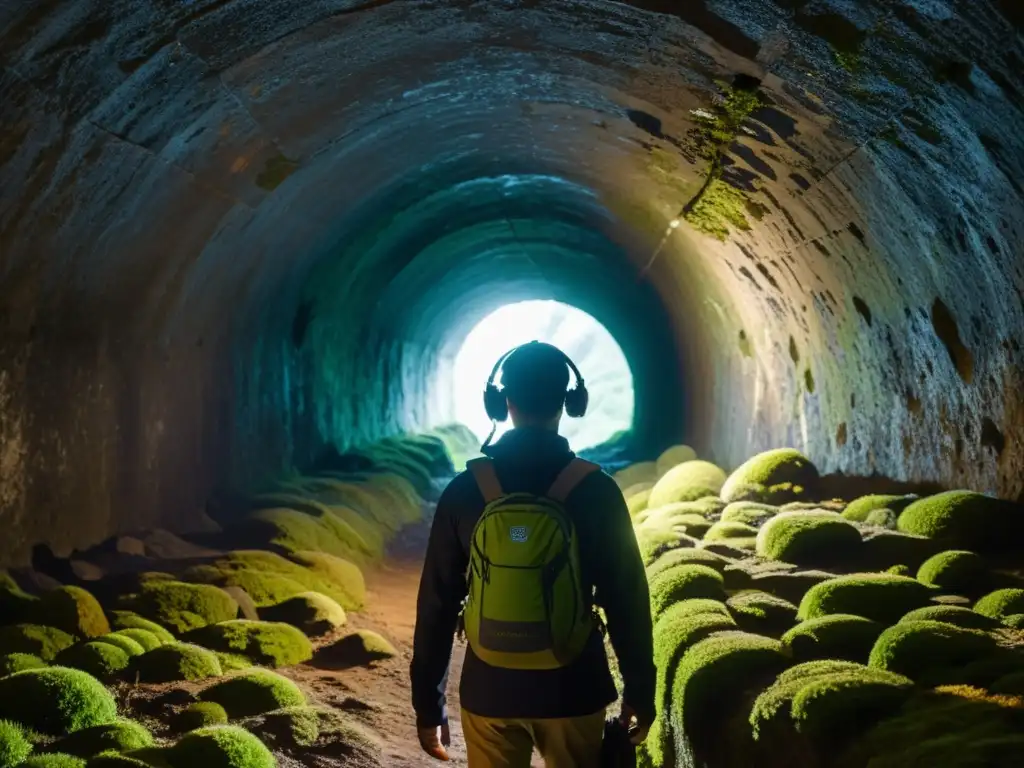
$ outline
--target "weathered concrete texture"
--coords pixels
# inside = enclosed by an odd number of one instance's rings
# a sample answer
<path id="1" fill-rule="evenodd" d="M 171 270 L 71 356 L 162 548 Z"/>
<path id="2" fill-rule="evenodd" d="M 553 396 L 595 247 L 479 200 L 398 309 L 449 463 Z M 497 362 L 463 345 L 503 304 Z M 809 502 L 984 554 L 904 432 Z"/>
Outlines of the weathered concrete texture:
<path id="1" fill-rule="evenodd" d="M 309 460 L 327 443 L 345 446 L 448 417 L 448 361 L 473 320 L 511 298 L 558 298 L 592 312 L 621 340 L 640 390 L 636 428 L 651 447 L 684 436 L 727 465 L 762 447 L 787 443 L 807 450 L 824 469 L 935 481 L 1018 497 L 1024 490 L 1024 133 L 1024 47 L 1019 4 L 998 0 L 738 0 L 602 2 L 269 0 L 44 0 L 0 5 L 0 479 L 1 560 L 21 557 L 32 542 L 47 538 L 62 550 L 145 525 L 188 527 L 211 489 L 230 480 L 257 485 L 266 474 Z M 703 184 L 702 120 L 737 75 L 760 79 L 763 98 L 724 157 L 724 179 L 743 194 L 724 243 L 684 224 L 665 237 L 666 227 Z"/>

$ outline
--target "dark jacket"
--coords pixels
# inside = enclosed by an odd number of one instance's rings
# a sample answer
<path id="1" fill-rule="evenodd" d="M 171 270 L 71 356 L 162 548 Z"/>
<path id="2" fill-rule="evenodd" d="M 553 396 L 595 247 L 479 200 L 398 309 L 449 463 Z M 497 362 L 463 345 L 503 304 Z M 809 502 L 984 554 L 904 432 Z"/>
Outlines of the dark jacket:
<path id="1" fill-rule="evenodd" d="M 583 584 L 595 588 L 595 603 L 604 609 L 608 631 L 624 682 L 624 702 L 653 720 L 655 671 L 653 662 L 652 629 L 647 582 L 625 501 L 615 482 L 605 473 L 595 472 L 582 481 L 566 500 L 566 509 L 575 522 L 579 543 Z M 466 471 L 451 481 L 439 500 L 431 531 L 419 592 L 411 676 L 413 702 L 420 728 L 439 725 L 446 720 L 445 690 L 460 606 L 467 590 L 466 579 L 470 536 L 485 504 L 473 476 Z M 600 633 L 595 631 L 585 651 L 572 665 L 554 670 L 509 670 L 488 666 L 467 649 L 460 690 L 461 706 L 479 716 L 504 719 L 572 717 L 594 713 L 614 702 L 617 696 Z M 564 467 L 574 458 L 566 440 L 552 431 L 515 428 L 489 449 L 504 491 L 544 494 Z"/>

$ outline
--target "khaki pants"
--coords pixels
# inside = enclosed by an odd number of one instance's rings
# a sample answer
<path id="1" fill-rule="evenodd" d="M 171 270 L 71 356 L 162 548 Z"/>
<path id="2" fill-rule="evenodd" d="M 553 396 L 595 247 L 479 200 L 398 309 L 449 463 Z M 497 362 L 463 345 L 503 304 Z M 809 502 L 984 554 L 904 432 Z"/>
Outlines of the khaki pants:
<path id="1" fill-rule="evenodd" d="M 462 709 L 462 724 L 467 747 L 469 768 L 529 768 L 534 745 L 544 759 L 546 768 L 595 768 L 599 765 L 605 719 L 604 711 L 581 717 L 515 720 L 502 720 L 480 717 Z"/>

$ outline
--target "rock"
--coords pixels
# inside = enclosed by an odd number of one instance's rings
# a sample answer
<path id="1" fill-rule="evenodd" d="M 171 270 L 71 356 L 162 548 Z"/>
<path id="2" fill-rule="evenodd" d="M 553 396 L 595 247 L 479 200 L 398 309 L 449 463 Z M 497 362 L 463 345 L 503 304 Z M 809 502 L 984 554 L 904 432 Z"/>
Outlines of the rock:
<path id="1" fill-rule="evenodd" d="M 62 587 L 62 583 L 53 577 L 35 570 L 29 567 L 10 568 L 8 572 L 19 588 L 28 594 L 38 596 L 50 591 Z"/>
<path id="2" fill-rule="evenodd" d="M 258 620 L 260 617 L 255 603 L 246 591 L 240 587 L 234 586 L 225 586 L 220 588 L 233 598 L 239 604 L 239 618 L 250 620 Z"/>
<path id="3" fill-rule="evenodd" d="M 359 630 L 343 637 L 332 645 L 326 646 L 319 651 L 314 660 L 317 665 L 326 668 L 342 669 L 350 667 L 371 665 L 375 662 L 392 658 L 399 653 L 390 642 L 379 634 L 370 630 Z"/>
<path id="4" fill-rule="evenodd" d="M 144 543 L 138 539 L 130 536 L 121 536 L 116 539 L 115 545 L 115 549 L 117 553 L 125 555 L 130 555 L 142 557 L 146 557 L 146 548 Z"/>
<path id="5" fill-rule="evenodd" d="M 145 553 L 148 557 L 167 560 L 178 560 L 209 557 L 220 555 L 219 551 L 195 545 L 166 530 L 156 529 L 147 532 L 140 537 L 145 547 Z"/>
<path id="6" fill-rule="evenodd" d="M 94 563 L 83 560 L 71 560 L 70 565 L 72 570 L 78 580 L 84 582 L 101 581 L 105 575 L 104 569 Z"/>

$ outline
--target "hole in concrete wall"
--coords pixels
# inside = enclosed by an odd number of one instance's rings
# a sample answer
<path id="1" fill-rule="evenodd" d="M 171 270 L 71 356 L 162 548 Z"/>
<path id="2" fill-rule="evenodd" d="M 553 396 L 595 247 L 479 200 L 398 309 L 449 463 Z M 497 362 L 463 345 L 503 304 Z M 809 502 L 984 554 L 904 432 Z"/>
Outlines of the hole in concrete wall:
<path id="1" fill-rule="evenodd" d="M 813 394 L 815 391 L 815 381 L 811 370 L 809 368 L 805 370 L 804 377 L 806 387 L 809 393 Z"/>
<path id="2" fill-rule="evenodd" d="M 847 422 L 841 422 L 837 427 L 835 439 L 838 447 L 843 447 L 846 445 L 848 437 L 847 430 Z"/>
<path id="3" fill-rule="evenodd" d="M 932 306 L 931 318 L 934 330 L 936 334 L 945 347 L 955 368 L 963 381 L 970 384 L 973 377 L 973 356 L 969 349 L 962 343 L 957 323 L 948 308 L 940 299 L 936 299 Z"/>
<path id="4" fill-rule="evenodd" d="M 866 302 L 858 296 L 854 296 L 852 300 L 856 310 L 864 319 L 871 328 L 872 325 L 872 314 L 870 309 Z"/>
<path id="5" fill-rule="evenodd" d="M 740 329 L 738 336 L 738 343 L 740 351 L 742 355 L 749 358 L 752 357 L 752 345 L 744 330 Z"/>
<path id="6" fill-rule="evenodd" d="M 981 435 L 980 438 L 982 446 L 992 448 L 995 452 L 997 457 L 1001 455 L 1005 447 L 1005 436 L 991 418 L 985 417 L 982 421 Z"/>
<path id="7" fill-rule="evenodd" d="M 799 364 L 800 356 L 795 339 L 791 336 L 789 339 L 789 353 L 791 358 L 795 364 Z"/>
<path id="8" fill-rule="evenodd" d="M 574 307 L 554 301 L 525 301 L 502 306 L 479 322 L 467 336 L 455 358 L 453 374 L 456 419 L 470 428 L 483 440 L 492 427 L 482 404 L 482 394 L 492 367 L 502 354 L 518 345 L 537 340 L 555 345 L 572 359 L 585 379 L 590 398 L 587 414 L 583 419 L 563 418 L 560 430 L 576 451 L 602 444 L 617 432 L 632 428 L 634 408 L 634 390 L 632 373 L 623 352 L 608 330 L 590 315 Z M 498 425 L 495 439 L 512 427 L 510 420 Z"/>

